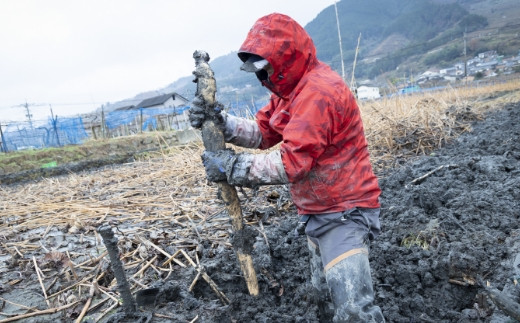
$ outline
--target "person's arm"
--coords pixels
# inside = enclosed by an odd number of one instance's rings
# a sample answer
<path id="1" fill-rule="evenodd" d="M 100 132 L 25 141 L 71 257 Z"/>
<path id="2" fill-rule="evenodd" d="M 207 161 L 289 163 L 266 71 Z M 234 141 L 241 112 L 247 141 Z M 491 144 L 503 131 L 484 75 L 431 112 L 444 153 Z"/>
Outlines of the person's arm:
<path id="1" fill-rule="evenodd" d="M 260 185 L 283 184 L 296 182 L 307 176 L 315 165 L 316 161 L 326 149 L 331 133 L 331 121 L 328 109 L 319 109 L 313 105 L 295 106 L 292 112 L 291 119 L 285 128 L 282 142 L 280 149 L 267 154 L 225 154 L 223 159 L 218 153 L 205 152 L 203 156 L 207 173 L 219 175 L 208 179 L 212 181 L 227 180 L 231 185 L 251 187 Z M 272 141 L 267 140 L 264 136 L 259 148 L 277 141 L 279 136 L 281 141 L 281 135 L 271 136 Z M 264 114 L 265 118 L 260 115 L 258 120 L 259 128 L 262 129 L 262 125 L 267 126 L 268 110 Z M 313 96 L 307 102 L 316 102 L 320 97 Z M 325 100 L 321 102 L 323 106 L 331 103 Z"/>
<path id="2" fill-rule="evenodd" d="M 262 140 L 262 135 L 259 129 L 258 125 L 256 121 L 238 117 L 223 112 L 225 122 L 224 131 L 224 138 L 226 142 L 231 143 L 235 145 L 247 148 L 258 148 Z"/>
<path id="3" fill-rule="evenodd" d="M 238 154 L 232 164 L 231 167 L 226 170 L 227 179 L 228 183 L 239 186 L 254 187 L 262 185 L 271 185 L 288 184 L 288 178 L 284 168 L 279 150 L 275 150 L 267 154 Z"/>
<path id="4" fill-rule="evenodd" d="M 249 187 L 254 187 L 262 185 L 272 185 L 287 184 L 288 180 L 285 171 L 279 149 L 266 154 L 250 154 L 246 153 L 236 154 L 230 149 L 214 152 L 205 151 L 202 156 L 208 179 L 213 182 L 226 181 L 231 185 Z"/>

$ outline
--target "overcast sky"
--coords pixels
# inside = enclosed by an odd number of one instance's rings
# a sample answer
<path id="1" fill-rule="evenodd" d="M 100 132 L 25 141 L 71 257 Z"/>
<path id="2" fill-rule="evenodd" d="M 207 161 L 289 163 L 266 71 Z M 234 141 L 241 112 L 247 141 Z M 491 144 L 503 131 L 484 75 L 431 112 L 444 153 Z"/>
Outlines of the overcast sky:
<path id="1" fill-rule="evenodd" d="M 26 102 L 34 104 L 31 109 L 36 118 L 49 114 L 49 103 L 58 116 L 93 111 L 103 103 L 113 102 L 132 97 L 139 93 L 162 88 L 181 77 L 191 75 L 194 65 L 192 54 L 195 49 L 204 49 L 214 58 L 238 50 L 249 29 L 259 17 L 274 12 L 286 13 L 304 26 L 313 19 L 325 8 L 334 4 L 334 0 L 263 0 L 259 1 L 233 0 L 83 0 L 0 0 L 0 122 L 17 119 L 23 108 L 17 106 Z"/>

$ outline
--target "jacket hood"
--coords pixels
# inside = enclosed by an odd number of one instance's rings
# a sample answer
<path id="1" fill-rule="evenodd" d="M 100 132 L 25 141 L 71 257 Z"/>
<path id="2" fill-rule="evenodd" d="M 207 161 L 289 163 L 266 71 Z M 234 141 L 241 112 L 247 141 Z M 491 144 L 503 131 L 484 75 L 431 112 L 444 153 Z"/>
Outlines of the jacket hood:
<path id="1" fill-rule="evenodd" d="M 317 64 L 316 50 L 313 42 L 311 38 L 303 28 L 294 20 L 288 16 L 278 13 L 275 13 L 259 18 L 250 30 L 244 42 L 238 52 L 238 56 L 244 63 L 251 54 L 259 55 L 267 60 L 273 68 L 274 72 L 269 78 L 270 82 L 263 82 L 261 83 L 274 93 L 283 98 L 287 98 L 294 89 L 300 80 L 306 72 Z"/>

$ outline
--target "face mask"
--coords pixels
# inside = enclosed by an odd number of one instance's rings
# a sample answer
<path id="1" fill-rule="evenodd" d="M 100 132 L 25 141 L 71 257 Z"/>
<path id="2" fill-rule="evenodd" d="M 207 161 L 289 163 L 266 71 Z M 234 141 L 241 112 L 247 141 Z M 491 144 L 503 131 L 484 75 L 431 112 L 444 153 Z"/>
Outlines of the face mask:
<path id="1" fill-rule="evenodd" d="M 270 64 L 269 64 L 262 69 L 256 72 L 255 73 L 258 79 L 264 86 L 268 85 L 268 88 L 273 85 L 270 79 L 270 76 L 273 74 L 274 70 Z"/>

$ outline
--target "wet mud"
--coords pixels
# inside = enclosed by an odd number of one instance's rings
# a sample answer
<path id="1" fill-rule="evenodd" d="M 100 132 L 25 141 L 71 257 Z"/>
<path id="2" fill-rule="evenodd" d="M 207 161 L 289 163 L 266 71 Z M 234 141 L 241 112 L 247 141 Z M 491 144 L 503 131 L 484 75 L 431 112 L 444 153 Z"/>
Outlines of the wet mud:
<path id="1" fill-rule="evenodd" d="M 427 156 L 418 157 L 397 168 L 378 175 L 383 192 L 381 217 L 382 233 L 371 245 L 370 260 L 377 304 L 381 307 L 388 322 L 516 322 L 509 311 L 520 303 L 520 139 L 520 105 L 511 105 L 486 116 L 485 120 L 474 124 L 472 132 L 466 133 L 445 147 Z M 144 313 L 154 313 L 150 322 L 321 322 L 311 293 L 309 256 L 305 236 L 296 234 L 297 221 L 296 210 L 290 205 L 288 189 L 282 185 L 264 188 L 264 204 L 245 203 L 244 219 L 248 226 L 248 237 L 254 242 L 251 251 L 260 290 L 260 296 L 250 296 L 233 248 L 200 239 L 196 251 L 198 267 L 188 267 L 172 271 L 167 280 L 156 279 L 146 292 L 137 293 L 137 305 Z M 41 290 L 38 285 L 12 289 L 5 282 L 26 274 L 18 270 L 15 257 L 5 260 L 10 271 L 4 272 L 0 289 L 2 298 L 31 307 L 42 306 Z M 80 313 L 68 311 L 27 319 L 22 322 L 69 322 Z M 62 251 L 76 242 L 52 228 L 46 239 L 55 239 Z M 203 279 L 194 280 L 201 273 L 206 273 L 229 302 L 220 295 Z M 2 301 L 0 313 L 14 312 L 12 304 Z M 102 322 L 121 322 L 116 313 L 104 318 Z M 82 242 L 86 248 L 100 248 L 95 242 L 87 239 Z M 49 259 L 57 269 L 64 267 L 62 259 Z M 64 288 L 57 284 L 48 290 L 49 295 Z M 508 301 L 505 307 L 495 303 L 493 297 Z M 83 321 L 93 323 L 94 312 Z M 489 298 L 490 287 L 499 294 Z M 103 264 L 99 270 L 110 272 L 110 268 Z M 239 193 L 243 201 L 252 197 Z M 167 259 L 161 256 L 160 263 Z"/>
<path id="2" fill-rule="evenodd" d="M 462 136 L 441 150 L 409 162 L 402 167 L 380 175 L 380 183 L 383 190 L 381 219 L 383 232 L 371 246 L 370 259 L 377 303 L 382 308 L 387 322 L 515 322 L 515 320 L 492 301 L 479 281 L 495 289 L 515 307 L 520 301 L 520 184 L 520 106 L 508 106 L 504 110 L 488 115 L 485 121 L 474 124 L 473 131 Z M 309 283 L 310 271 L 305 237 L 295 235 L 296 217 L 292 211 L 279 216 L 267 217 L 263 222 L 263 230 L 257 227 L 258 233 L 252 253 L 260 286 L 260 297 L 249 296 L 233 253 L 229 250 L 215 255 L 208 249 L 201 257 L 207 271 L 231 301 L 230 305 L 222 305 L 206 283 L 198 283 L 192 293 L 177 293 L 175 300 L 157 305 L 181 321 L 188 321 L 197 315 L 199 322 L 320 322 L 318 311 L 312 300 Z M 193 277 L 189 275 L 172 279 L 177 291 L 182 291 Z M 287 192 L 280 188 L 280 199 L 288 197 Z"/>
<path id="3" fill-rule="evenodd" d="M 483 289 L 477 282 L 479 277 L 502 292 L 504 296 L 518 303 L 520 299 L 520 286 L 517 282 L 520 276 L 520 132 L 520 106 L 511 105 L 499 112 L 488 115 L 485 121 L 475 124 L 472 132 L 459 137 L 455 142 L 429 156 L 420 158 L 395 171 L 382 179 L 382 234 L 371 249 L 371 260 L 378 302 L 382 307 L 388 322 L 513 322 L 485 297 Z"/>

